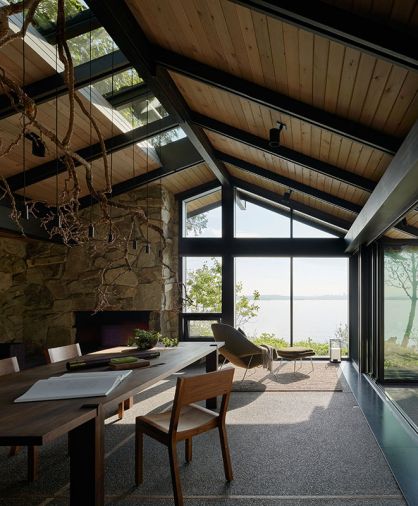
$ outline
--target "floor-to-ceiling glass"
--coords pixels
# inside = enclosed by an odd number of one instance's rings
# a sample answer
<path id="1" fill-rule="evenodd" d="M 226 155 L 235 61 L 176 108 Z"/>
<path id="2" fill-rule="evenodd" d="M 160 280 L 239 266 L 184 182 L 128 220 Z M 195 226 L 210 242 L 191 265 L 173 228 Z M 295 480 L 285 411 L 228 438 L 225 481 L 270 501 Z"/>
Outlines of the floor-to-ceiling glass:
<path id="1" fill-rule="evenodd" d="M 312 347 L 318 355 L 328 355 L 330 338 L 340 339 L 344 355 L 348 355 L 348 258 L 293 258 L 293 343 L 297 345 Z"/>
<path id="2" fill-rule="evenodd" d="M 242 328 L 248 337 L 278 346 L 288 346 L 290 342 L 290 258 L 236 258 L 235 263 L 235 326 Z"/>
<path id="3" fill-rule="evenodd" d="M 403 245 L 385 247 L 384 254 L 384 380 L 418 380 L 418 319 L 417 308 L 418 286 L 418 245 Z"/>

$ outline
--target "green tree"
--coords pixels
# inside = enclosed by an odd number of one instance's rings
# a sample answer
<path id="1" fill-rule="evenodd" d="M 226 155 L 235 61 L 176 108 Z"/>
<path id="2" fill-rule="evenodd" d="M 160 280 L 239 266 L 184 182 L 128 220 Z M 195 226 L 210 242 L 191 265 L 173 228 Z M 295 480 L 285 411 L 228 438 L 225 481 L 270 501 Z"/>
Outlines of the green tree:
<path id="1" fill-rule="evenodd" d="M 401 289 L 410 301 L 410 308 L 401 346 L 405 348 L 408 347 L 414 322 L 418 297 L 418 254 L 414 248 L 404 248 L 400 251 L 392 250 L 388 250 L 385 255 L 386 284 L 396 288 Z"/>
<path id="2" fill-rule="evenodd" d="M 207 228 L 208 220 L 207 213 L 202 213 L 192 216 L 186 218 L 186 232 L 191 233 L 196 237 L 201 235 L 202 231 Z"/>
<path id="3" fill-rule="evenodd" d="M 201 267 L 189 272 L 186 287 L 189 300 L 188 309 L 197 312 L 221 312 L 222 278 L 222 268 L 221 263 L 217 258 L 212 258 L 210 263 L 206 260 Z M 252 298 L 242 294 L 242 281 L 236 284 L 236 321 L 237 325 L 242 325 L 258 314 L 259 307 L 255 302 L 260 299 L 260 293 L 256 290 L 252 293 Z"/>

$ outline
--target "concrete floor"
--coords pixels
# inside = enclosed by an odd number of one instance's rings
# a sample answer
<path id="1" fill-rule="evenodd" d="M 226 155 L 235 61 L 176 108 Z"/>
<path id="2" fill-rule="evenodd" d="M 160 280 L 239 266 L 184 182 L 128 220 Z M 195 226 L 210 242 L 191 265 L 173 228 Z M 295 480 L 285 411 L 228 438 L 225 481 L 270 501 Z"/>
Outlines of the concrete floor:
<path id="1" fill-rule="evenodd" d="M 354 397 L 346 386 L 343 392 L 233 392 L 227 420 L 235 480 L 229 485 L 225 484 L 217 431 L 195 437 L 193 462 L 189 465 L 182 464 L 181 473 L 186 506 L 212 505 L 261 506 L 267 505 L 306 506 L 330 505 L 335 506 L 398 506 L 406 504 L 381 451 Z M 118 506 L 149 505 L 161 506 L 172 505 L 172 492 L 166 448 L 147 437 L 145 443 L 145 466 L 144 485 L 134 488 L 134 416 L 168 406 L 173 397 L 175 377 L 154 386 L 142 394 L 134 408 L 130 410 L 122 421 L 109 420 L 106 430 L 106 504 Z M 68 461 L 65 438 L 42 448 L 40 478 L 33 484 L 25 483 L 25 454 L 9 459 L 5 448 L 0 449 L 0 506 L 59 506 L 68 504 Z"/>

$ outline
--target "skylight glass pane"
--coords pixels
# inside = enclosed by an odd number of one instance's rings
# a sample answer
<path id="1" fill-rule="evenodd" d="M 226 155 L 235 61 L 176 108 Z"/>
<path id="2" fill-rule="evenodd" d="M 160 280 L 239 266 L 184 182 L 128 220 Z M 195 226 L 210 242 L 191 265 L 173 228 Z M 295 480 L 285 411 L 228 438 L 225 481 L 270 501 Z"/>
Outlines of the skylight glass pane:
<path id="1" fill-rule="evenodd" d="M 186 135 L 183 130 L 179 127 L 162 133 L 147 140 L 154 148 L 159 149 L 157 148 L 184 138 Z"/>
<path id="2" fill-rule="evenodd" d="M 133 102 L 127 106 L 117 109 L 128 121 L 132 123 L 133 127 L 144 125 L 152 122 L 167 116 L 168 114 L 155 96 L 148 100 L 143 98 Z"/>
<path id="3" fill-rule="evenodd" d="M 78 65 L 90 61 L 90 52 L 92 60 L 113 52 L 117 50 L 118 48 L 111 37 L 103 27 L 100 28 L 73 38 L 67 41 L 69 47 L 73 58 L 74 65 Z M 91 41 L 91 52 L 90 49 L 90 39 Z"/>
<path id="4" fill-rule="evenodd" d="M 54 28 L 56 24 L 57 12 L 57 0 L 43 0 L 37 7 L 33 20 L 33 25 L 41 31 L 48 31 Z M 80 0 L 65 1 L 65 8 L 66 22 L 81 12 L 88 9 L 88 7 L 84 1 Z"/>
<path id="5" fill-rule="evenodd" d="M 103 95 L 112 96 L 112 88 L 114 93 L 138 84 L 142 83 L 143 79 L 140 77 L 135 69 L 132 68 L 113 75 L 113 84 L 112 81 L 112 77 L 107 78 L 100 81 L 94 84 L 96 90 Z"/>

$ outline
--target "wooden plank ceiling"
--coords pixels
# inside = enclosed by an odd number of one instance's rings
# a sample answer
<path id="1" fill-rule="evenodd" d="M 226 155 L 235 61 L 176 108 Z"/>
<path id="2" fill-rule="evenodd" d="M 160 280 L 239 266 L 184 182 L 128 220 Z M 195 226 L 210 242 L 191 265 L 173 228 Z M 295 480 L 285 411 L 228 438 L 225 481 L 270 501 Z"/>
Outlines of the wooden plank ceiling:
<path id="1" fill-rule="evenodd" d="M 279 93 L 379 132 L 387 134 L 402 141 L 418 117 L 418 74 L 391 63 L 265 15 L 227 0 L 125 0 L 139 24 L 152 44 Z M 170 74 L 191 110 L 195 112 L 268 141 L 269 131 L 279 120 L 287 125 L 287 130 L 282 131 L 281 142 L 283 146 L 378 183 L 393 157 L 388 154 L 309 123 L 240 97 L 233 93 L 170 70 Z M 364 205 L 369 193 L 330 177 L 292 163 L 206 129 L 206 134 L 215 149 L 346 200 L 354 204 Z M 339 0 L 328 0 L 329 3 L 365 16 L 410 29 L 418 24 L 418 2 L 414 0 L 389 0 L 384 2 Z M 357 214 L 294 191 L 293 199 L 352 222 Z M 227 164 L 230 174 L 283 195 L 287 188 Z M 412 211 L 406 216 L 407 224 L 418 226 L 418 212 Z M 402 232 L 391 230 L 390 236 L 411 237 Z"/>
<path id="2" fill-rule="evenodd" d="M 138 144 L 107 156 L 111 170 L 113 185 L 147 172 L 160 166 L 155 154 L 147 156 L 147 148 Z M 56 159 L 60 154 L 50 140 L 44 136 L 43 140 L 46 146 L 45 158 L 32 155 L 32 146 L 29 140 L 25 141 L 25 153 L 23 156 L 23 146 L 21 141 L 5 156 L 0 159 L 0 174 L 7 178 Z M 112 112 L 112 107 L 93 90 L 91 105 L 88 92 L 84 94 L 81 90 L 76 92 L 86 109 L 90 111 L 98 126 L 105 140 L 130 130 L 129 123 L 116 111 Z M 70 111 L 68 96 L 63 96 L 55 100 L 39 105 L 37 109 L 37 120 L 54 133 L 58 127 L 58 137 L 63 138 L 69 123 Z M 56 204 L 56 194 L 61 195 L 67 187 L 68 183 L 66 174 L 60 174 L 17 191 L 17 194 L 24 195 L 28 198 L 52 204 Z M 74 151 L 87 147 L 98 142 L 98 137 L 89 120 L 82 112 L 79 105 L 75 102 L 75 118 L 71 146 Z M 53 67 L 37 52 L 31 49 L 30 44 L 25 44 L 25 85 L 55 74 Z M 2 67 L 21 84 L 23 83 L 23 40 L 17 40 L 0 51 Z M 0 121 L 1 153 L 12 141 L 16 140 L 21 130 L 21 114 L 16 114 Z M 95 160 L 93 164 L 94 184 L 97 189 L 105 188 L 103 160 Z M 77 170 L 80 176 L 81 197 L 87 194 L 83 168 L 78 166 Z M 46 55 L 49 49 L 46 45 Z M 56 113 L 59 119 L 56 123 Z M 150 153 L 154 149 L 150 146 Z"/>
<path id="3" fill-rule="evenodd" d="M 125 0 L 137 22 L 151 43 L 237 77 L 373 130 L 388 135 L 401 142 L 418 117 L 418 74 L 383 60 L 226 0 Z M 191 111 L 257 137 L 268 145 L 269 130 L 279 121 L 287 125 L 281 136 L 281 145 L 330 166 L 363 177 L 377 184 L 393 158 L 387 153 L 308 122 L 239 96 L 218 86 L 207 84 L 170 69 L 170 75 Z M 280 158 L 280 148 L 273 154 L 205 128 L 205 134 L 215 150 L 328 194 L 356 206 L 363 206 L 369 197 L 369 192 L 307 167 Z M 410 30 L 418 26 L 418 0 L 324 0 L 330 4 L 366 17 Z M 159 167 L 159 162 L 152 158 L 148 160 L 144 149 L 137 145 L 114 153 L 112 157 L 112 182 L 116 184 Z M 152 184 L 162 184 L 172 193 L 180 193 L 214 180 L 213 174 L 204 162 L 168 176 Z M 301 191 L 293 191 L 292 200 L 352 223 L 357 213 Z M 57 197 L 66 187 L 66 175 L 61 174 L 26 187 L 24 192 L 27 197 L 55 203 Z M 51 64 L 51 54 L 46 61 L 26 44 L 25 51 L 25 85 L 56 73 Z M 287 186 L 251 173 L 230 163 L 224 163 L 230 175 L 281 196 L 288 190 Z M 22 41 L 16 41 L 0 53 L 2 66 L 22 84 Z M 87 121 L 77 107 L 72 146 L 77 150 L 98 142 Z M 0 173 L 7 178 L 23 171 L 23 150 L 21 143 L 0 160 Z M 124 131 L 123 122 L 114 124 L 104 108 L 92 106 L 92 111 L 106 140 Z M 0 131 L 4 146 L 15 138 L 20 129 L 21 116 L 15 115 L 0 121 Z M 25 170 L 55 159 L 57 151 L 47 139 L 46 158 L 32 156 L 30 142 L 26 142 Z M 55 131 L 55 100 L 38 106 L 39 121 Z M 68 98 L 62 97 L 58 101 L 58 134 L 64 133 L 69 118 Z M 95 185 L 99 188 L 104 186 L 103 162 L 97 159 L 93 164 Z M 412 210 L 405 216 L 407 225 L 418 227 L 418 211 Z M 403 232 L 393 229 L 387 233 L 392 237 L 411 237 Z M 82 179 L 82 196 L 88 192 Z M 89 102 L 84 95 L 82 101 L 90 108 Z"/>

